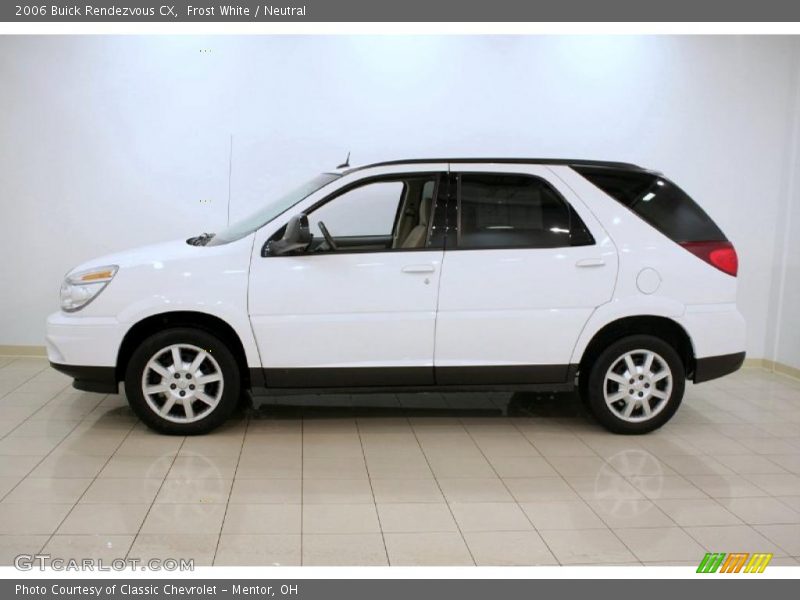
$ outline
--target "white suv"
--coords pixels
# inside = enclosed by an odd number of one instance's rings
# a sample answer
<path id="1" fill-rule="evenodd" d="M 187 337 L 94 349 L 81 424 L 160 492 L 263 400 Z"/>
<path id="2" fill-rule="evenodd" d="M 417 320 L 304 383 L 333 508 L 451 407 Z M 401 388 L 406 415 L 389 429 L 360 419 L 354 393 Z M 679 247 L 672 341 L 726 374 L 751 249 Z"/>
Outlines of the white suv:
<path id="1" fill-rule="evenodd" d="M 744 360 L 745 324 L 736 307 L 737 254 L 718 227 L 692 199 L 659 173 L 628 164 L 592 161 L 532 159 L 434 159 L 388 162 L 323 174 L 221 232 L 127 251 L 93 260 L 68 273 L 61 290 L 61 310 L 47 318 L 47 347 L 52 366 L 73 377 L 77 389 L 116 394 L 121 380 L 133 410 L 152 428 L 170 434 L 202 434 L 225 422 L 246 388 L 280 394 L 299 389 L 310 391 L 570 390 L 576 387 L 598 420 L 615 433 L 645 433 L 666 424 L 681 403 L 687 377 L 697 383 L 736 371 Z"/>

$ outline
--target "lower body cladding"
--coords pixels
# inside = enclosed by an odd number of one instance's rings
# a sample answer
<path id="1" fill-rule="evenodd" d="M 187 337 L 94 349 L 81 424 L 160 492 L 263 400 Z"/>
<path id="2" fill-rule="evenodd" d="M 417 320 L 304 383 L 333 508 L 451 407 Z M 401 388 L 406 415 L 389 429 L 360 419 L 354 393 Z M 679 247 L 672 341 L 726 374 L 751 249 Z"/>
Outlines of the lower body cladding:
<path id="1" fill-rule="evenodd" d="M 50 364 L 52 368 L 73 378 L 73 388 L 84 391 L 108 394 L 114 394 L 118 393 L 119 383 L 117 376 L 115 367 L 88 366 L 61 364 L 50 361 Z"/>
<path id="2" fill-rule="evenodd" d="M 545 389 L 565 391 L 572 389 L 578 365 L 502 365 L 495 366 L 436 367 L 432 366 L 414 367 L 305 368 L 267 368 L 250 370 L 252 382 L 261 381 L 263 387 L 276 393 L 285 393 L 293 390 L 342 391 L 364 392 L 393 390 L 402 391 L 429 391 L 497 389 Z"/>
<path id="3" fill-rule="evenodd" d="M 696 359 L 693 378 L 694 383 L 700 383 L 725 376 L 738 370 L 743 365 L 746 355 L 745 351 L 729 354 Z"/>
<path id="4" fill-rule="evenodd" d="M 466 390 L 537 390 L 570 391 L 574 386 L 578 365 L 504 365 L 500 366 L 437 367 L 301 368 L 249 368 L 249 374 L 252 387 L 280 394 L 311 391 L 345 391 L 349 392 L 396 391 L 422 392 Z M 70 365 L 50 362 L 53 368 L 73 378 L 75 388 L 84 391 L 114 394 L 118 392 L 119 379 L 116 367 Z M 691 378 L 696 384 L 724 376 L 738 370 L 744 362 L 745 352 L 697 358 Z"/>

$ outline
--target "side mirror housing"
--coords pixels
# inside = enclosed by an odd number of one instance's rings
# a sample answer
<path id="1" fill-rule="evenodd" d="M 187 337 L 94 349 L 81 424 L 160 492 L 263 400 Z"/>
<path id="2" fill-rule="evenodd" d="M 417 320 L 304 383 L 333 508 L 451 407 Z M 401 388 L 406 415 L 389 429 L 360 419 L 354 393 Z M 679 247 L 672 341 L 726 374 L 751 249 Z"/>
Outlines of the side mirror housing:
<path id="1" fill-rule="evenodd" d="M 268 240 L 262 248 L 261 257 L 272 256 L 279 256 L 300 253 L 306 250 L 311 243 L 313 238 L 310 229 L 307 215 L 301 213 L 291 218 L 287 224 L 280 240 Z"/>

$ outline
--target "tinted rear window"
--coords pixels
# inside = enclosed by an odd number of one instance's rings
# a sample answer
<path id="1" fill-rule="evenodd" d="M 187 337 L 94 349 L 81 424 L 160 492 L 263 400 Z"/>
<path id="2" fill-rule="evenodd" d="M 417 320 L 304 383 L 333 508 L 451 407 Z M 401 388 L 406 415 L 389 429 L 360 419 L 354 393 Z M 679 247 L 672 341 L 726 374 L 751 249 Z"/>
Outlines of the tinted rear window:
<path id="1" fill-rule="evenodd" d="M 668 180 L 651 173 L 591 167 L 573 167 L 576 171 L 610 196 L 626 206 L 638 215 L 645 221 L 675 242 L 700 241 L 726 241 L 726 237 L 709 216 L 683 191 Z"/>
<path id="2" fill-rule="evenodd" d="M 577 214 L 557 192 L 541 179 L 523 175 L 476 173 L 467 173 L 459 176 L 459 248 L 554 248 L 579 245 L 591 245 L 595 241 Z"/>

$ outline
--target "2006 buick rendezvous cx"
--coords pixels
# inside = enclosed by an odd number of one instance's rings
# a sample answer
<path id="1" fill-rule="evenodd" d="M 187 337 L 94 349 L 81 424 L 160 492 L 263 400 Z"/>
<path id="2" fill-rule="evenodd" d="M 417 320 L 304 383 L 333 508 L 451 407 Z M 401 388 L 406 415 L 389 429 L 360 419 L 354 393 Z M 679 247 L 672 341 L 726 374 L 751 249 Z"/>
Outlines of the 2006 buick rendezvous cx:
<path id="1" fill-rule="evenodd" d="M 624 163 L 534 159 L 434 159 L 388 162 L 323 174 L 221 232 L 137 249 L 92 260 L 69 273 L 61 288 L 61 310 L 47 319 L 47 347 L 53 367 L 73 377 L 77 389 L 115 393 L 121 380 L 132 408 L 152 429 L 171 434 L 203 434 L 225 421 L 246 388 L 331 390 L 578 389 L 597 419 L 614 433 L 645 433 L 670 420 L 682 400 L 686 378 L 698 383 L 736 371 L 744 360 L 745 325 L 736 305 L 737 254 L 720 229 L 691 198 L 661 174 Z"/>

